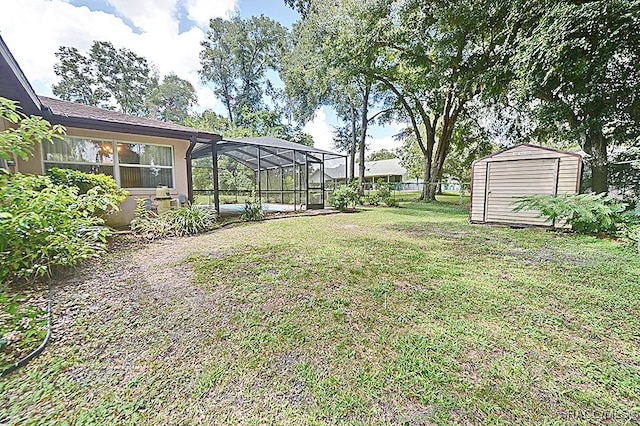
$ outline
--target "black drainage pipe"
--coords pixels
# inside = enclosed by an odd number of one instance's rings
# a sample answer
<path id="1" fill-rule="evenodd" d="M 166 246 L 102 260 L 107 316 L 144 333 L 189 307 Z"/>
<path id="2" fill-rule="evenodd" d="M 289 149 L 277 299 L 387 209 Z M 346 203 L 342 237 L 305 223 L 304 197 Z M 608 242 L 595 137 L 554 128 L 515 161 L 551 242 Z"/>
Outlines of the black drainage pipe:
<path id="1" fill-rule="evenodd" d="M 42 353 L 47 345 L 51 335 L 51 322 L 52 300 L 52 296 L 53 286 L 54 285 L 50 284 L 49 289 L 49 294 L 47 308 L 47 332 L 43 341 L 38 348 L 17 362 L 4 369 L 0 375 L 0 377 L 4 377 L 8 375 L 29 363 L 33 359 Z"/>

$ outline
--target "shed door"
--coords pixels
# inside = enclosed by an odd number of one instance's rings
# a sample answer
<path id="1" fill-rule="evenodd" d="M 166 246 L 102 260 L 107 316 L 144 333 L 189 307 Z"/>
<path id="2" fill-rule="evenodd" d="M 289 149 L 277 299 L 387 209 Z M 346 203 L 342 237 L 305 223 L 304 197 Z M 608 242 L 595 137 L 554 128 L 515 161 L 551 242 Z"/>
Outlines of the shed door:
<path id="1" fill-rule="evenodd" d="M 491 162 L 487 163 L 487 180 L 485 204 L 485 222 L 491 222 L 538 225 L 551 225 L 542 218 L 537 218 L 537 212 L 524 210 L 516 213 L 512 211 L 514 201 L 521 196 L 539 194 L 555 194 L 557 186 L 558 159 L 523 159 L 515 161 Z"/>

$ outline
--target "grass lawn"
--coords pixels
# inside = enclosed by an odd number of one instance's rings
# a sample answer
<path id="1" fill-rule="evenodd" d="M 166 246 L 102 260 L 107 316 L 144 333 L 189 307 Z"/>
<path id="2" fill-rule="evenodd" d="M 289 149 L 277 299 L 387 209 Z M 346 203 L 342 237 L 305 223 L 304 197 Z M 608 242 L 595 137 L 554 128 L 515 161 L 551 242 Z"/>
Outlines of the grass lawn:
<path id="1" fill-rule="evenodd" d="M 405 204 L 403 209 L 374 208 L 357 213 L 267 221 L 229 227 L 198 237 L 169 240 L 114 254 L 62 281 L 55 292 L 53 342 L 43 355 L 23 369 L 0 382 L 0 424 L 417 424 L 482 423 L 622 424 L 640 422 L 640 257 L 614 241 L 535 230 L 521 230 L 467 224 L 467 210 L 453 205 Z"/>

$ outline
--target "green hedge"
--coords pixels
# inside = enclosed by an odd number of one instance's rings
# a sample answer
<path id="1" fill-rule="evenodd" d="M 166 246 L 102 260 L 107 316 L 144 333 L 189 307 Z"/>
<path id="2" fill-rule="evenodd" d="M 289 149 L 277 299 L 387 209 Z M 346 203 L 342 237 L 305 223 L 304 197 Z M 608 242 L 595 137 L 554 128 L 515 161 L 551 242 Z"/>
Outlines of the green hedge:
<path id="1" fill-rule="evenodd" d="M 88 188 L 86 194 L 80 194 L 78 187 L 56 184 L 47 176 L 28 176 L 19 174 L 0 176 L 0 262 L 3 266 L 0 270 L 0 283 L 4 283 L 20 278 L 35 278 L 50 273 L 53 266 L 72 266 L 85 259 L 98 256 L 105 248 L 106 239 L 110 232 L 99 214 L 119 208 L 114 198 L 97 187 Z"/>

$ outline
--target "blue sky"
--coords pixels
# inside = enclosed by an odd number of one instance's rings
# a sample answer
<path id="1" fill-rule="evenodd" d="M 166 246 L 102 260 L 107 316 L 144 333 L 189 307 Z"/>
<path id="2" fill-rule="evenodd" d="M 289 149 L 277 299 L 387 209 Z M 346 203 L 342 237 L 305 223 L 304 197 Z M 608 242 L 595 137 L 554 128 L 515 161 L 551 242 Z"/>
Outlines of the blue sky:
<path id="1" fill-rule="evenodd" d="M 94 40 L 108 40 L 118 47 L 126 47 L 146 58 L 156 66 L 161 76 L 173 72 L 192 83 L 198 92 L 199 110 L 210 108 L 224 115 L 224 109 L 210 88 L 200 82 L 198 75 L 200 44 L 206 34 L 209 19 L 213 17 L 227 17 L 237 11 L 244 17 L 263 14 L 290 28 L 299 17 L 297 13 L 286 6 L 282 0 L 0 0 L 0 33 L 36 91 L 41 95 L 52 96 L 51 86 L 58 81 L 52 68 L 56 62 L 55 53 L 60 45 L 77 47 L 80 51 L 86 51 Z M 331 125 L 337 124 L 333 112 L 326 107 L 318 111 L 314 120 L 305 126 L 305 130 L 313 136 L 318 147 L 330 149 Z M 369 144 L 373 150 L 399 145 L 390 138 L 402 127 L 398 125 L 381 128 L 376 126 L 372 128 Z"/>

